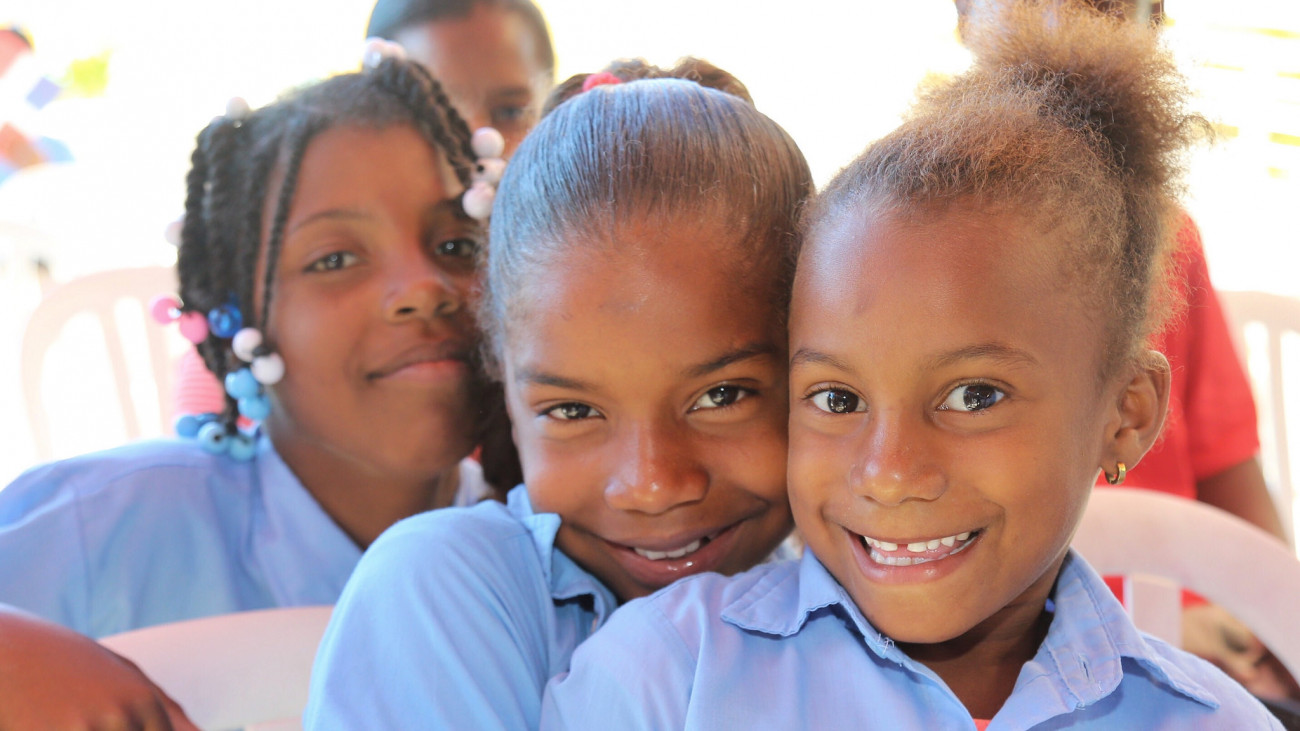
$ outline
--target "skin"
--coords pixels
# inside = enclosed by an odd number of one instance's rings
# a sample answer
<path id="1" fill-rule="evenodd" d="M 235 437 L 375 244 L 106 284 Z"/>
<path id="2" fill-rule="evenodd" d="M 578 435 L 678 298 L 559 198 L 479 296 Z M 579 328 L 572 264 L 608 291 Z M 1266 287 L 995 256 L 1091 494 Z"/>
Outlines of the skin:
<path id="1" fill-rule="evenodd" d="M 538 120 L 542 102 L 553 83 L 553 71 L 542 66 L 539 59 L 538 37 L 518 13 L 490 5 L 478 4 L 465 17 L 443 19 L 405 28 L 396 33 L 394 39 L 406 49 L 409 57 L 424 64 L 443 85 L 456 109 L 464 116 L 472 129 L 487 126 L 495 127 L 505 137 L 507 158 Z"/>
<path id="2" fill-rule="evenodd" d="M 886 215 L 866 219 L 849 214 L 816 237 L 801 259 L 791 314 L 790 498 L 801 535 L 876 628 L 941 677 L 976 718 L 991 718 L 1009 696 L 1021 666 L 1035 654 L 1051 620 L 1044 608 L 1098 472 L 1120 460 L 1135 465 L 1159 432 L 1167 400 L 1168 367 L 1156 353 L 1149 368 L 1126 367 L 1121 373 L 1100 380 L 1103 328 L 1055 272 L 1064 271 L 1054 259 L 1057 242 L 1008 214 L 983 214 L 957 204 L 916 224 Z M 871 559 L 860 536 L 906 545 L 966 533 L 972 534 L 963 551 L 917 566 L 889 567 Z"/>
<path id="3" fill-rule="evenodd" d="M 476 343 L 468 303 L 477 282 L 473 259 L 481 232 L 475 222 L 459 213 L 456 198 L 462 190 L 449 169 L 411 127 L 395 126 L 380 130 L 345 127 L 329 129 L 312 140 L 304 157 L 277 266 L 269 322 L 269 338 L 287 366 L 284 379 L 270 389 L 274 406 L 265 426 L 280 455 L 335 521 L 363 548 L 395 521 L 423 510 L 449 505 L 456 491 L 458 462 L 472 450 L 476 384 L 468 362 Z"/>
<path id="4" fill-rule="evenodd" d="M 732 573 L 748 569 L 766 557 L 791 530 L 785 485 L 786 393 L 784 335 L 770 297 L 745 285 L 765 272 L 742 276 L 716 262 L 738 259 L 724 232 L 701 231 L 698 226 L 643 222 L 624 226 L 616 242 L 575 243 L 537 267 L 514 299 L 502 357 L 507 402 L 530 496 L 536 511 L 558 513 L 563 521 L 555 542 L 561 550 L 611 588 L 620 601 L 647 595 L 679 577 L 708 570 Z M 684 558 L 651 560 L 631 550 L 671 551 L 706 536 L 714 540 Z"/>
<path id="5" fill-rule="evenodd" d="M 140 729 L 144 731 L 198 731 L 176 704 L 132 663 L 77 633 L 0 605 L 0 729 L 85 729 L 89 731 L 120 729 Z"/>

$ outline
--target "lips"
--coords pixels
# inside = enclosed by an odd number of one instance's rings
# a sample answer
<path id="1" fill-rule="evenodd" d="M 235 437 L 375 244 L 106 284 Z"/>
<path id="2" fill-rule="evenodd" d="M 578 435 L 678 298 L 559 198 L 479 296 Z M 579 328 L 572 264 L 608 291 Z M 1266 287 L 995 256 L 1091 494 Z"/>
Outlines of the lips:
<path id="1" fill-rule="evenodd" d="M 661 539 L 642 539 L 623 542 L 605 541 L 614 549 L 611 554 L 628 574 L 643 585 L 656 588 L 664 586 L 684 576 L 717 569 L 732 553 L 738 525 L 744 524 L 743 520 L 705 534 L 697 532 Z"/>
<path id="2" fill-rule="evenodd" d="M 387 378 L 408 369 L 426 364 L 449 363 L 469 364 L 472 349 L 467 343 L 457 340 L 444 340 L 442 341 L 418 344 L 402 351 L 377 368 L 366 374 L 367 379 L 372 380 Z"/>

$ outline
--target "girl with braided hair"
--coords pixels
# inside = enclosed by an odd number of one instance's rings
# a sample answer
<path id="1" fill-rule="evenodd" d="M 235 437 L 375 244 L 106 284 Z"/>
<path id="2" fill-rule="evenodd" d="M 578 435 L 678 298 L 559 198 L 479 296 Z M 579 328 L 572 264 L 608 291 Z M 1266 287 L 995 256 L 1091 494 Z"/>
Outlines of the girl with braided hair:
<path id="1" fill-rule="evenodd" d="M 140 443 L 35 468 L 0 492 L 0 600 L 93 638 L 165 622 L 260 608 L 334 603 L 363 550 L 392 522 L 425 510 L 475 502 L 492 494 L 476 464 L 466 459 L 481 437 L 496 400 L 480 378 L 470 297 L 477 286 L 477 261 L 503 144 L 492 129 L 472 134 L 428 72 L 386 46 L 373 48 L 367 68 L 300 89 L 255 112 L 235 107 L 201 131 L 193 158 L 178 264 L 181 301 L 169 303 L 228 394 L 225 410 L 181 425 L 197 438 Z M 255 432 L 238 426 L 240 414 L 261 421 Z"/>

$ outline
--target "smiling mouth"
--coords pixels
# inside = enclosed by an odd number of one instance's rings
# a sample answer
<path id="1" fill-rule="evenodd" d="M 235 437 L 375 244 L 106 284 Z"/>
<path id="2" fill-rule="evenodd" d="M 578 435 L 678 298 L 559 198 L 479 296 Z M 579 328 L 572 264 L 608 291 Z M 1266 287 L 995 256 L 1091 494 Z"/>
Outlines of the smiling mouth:
<path id="1" fill-rule="evenodd" d="M 665 551 L 656 551 L 634 547 L 631 549 L 644 558 L 655 561 L 682 558 L 699 550 L 704 546 L 711 542 L 712 537 L 703 537 L 677 549 Z"/>
<path id="2" fill-rule="evenodd" d="M 939 538 L 901 544 L 875 539 L 865 535 L 858 535 L 871 560 L 876 563 L 887 566 L 902 567 L 922 564 L 949 558 L 960 553 L 970 546 L 981 535 L 981 531 L 969 531 Z"/>

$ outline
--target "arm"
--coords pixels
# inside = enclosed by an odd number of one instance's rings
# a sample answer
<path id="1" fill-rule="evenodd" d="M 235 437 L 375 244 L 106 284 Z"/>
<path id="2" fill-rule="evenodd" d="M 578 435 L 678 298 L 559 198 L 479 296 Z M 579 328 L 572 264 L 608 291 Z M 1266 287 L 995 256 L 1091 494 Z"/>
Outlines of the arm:
<path id="1" fill-rule="evenodd" d="M 1265 483 L 1259 463 L 1255 456 L 1222 471 L 1199 480 L 1197 484 L 1199 500 L 1238 516 L 1286 542 L 1286 537 L 1275 505 Z"/>
<path id="2" fill-rule="evenodd" d="M 0 729 L 28 729 L 67 728 L 106 729 L 130 728 L 153 730 L 197 731 L 181 709 L 131 663 L 80 634 L 0 605 Z"/>
<path id="3" fill-rule="evenodd" d="M 304 724 L 307 729 L 408 728 L 524 729 L 537 727 L 543 685 L 549 672 L 547 653 L 549 629 L 537 604 L 551 608 L 551 599 L 530 534 L 498 504 L 485 504 L 473 509 L 445 509 L 404 521 L 386 533 L 367 551 L 340 598 L 316 658 Z M 474 520 L 486 510 L 497 512 L 499 520 Z"/>

